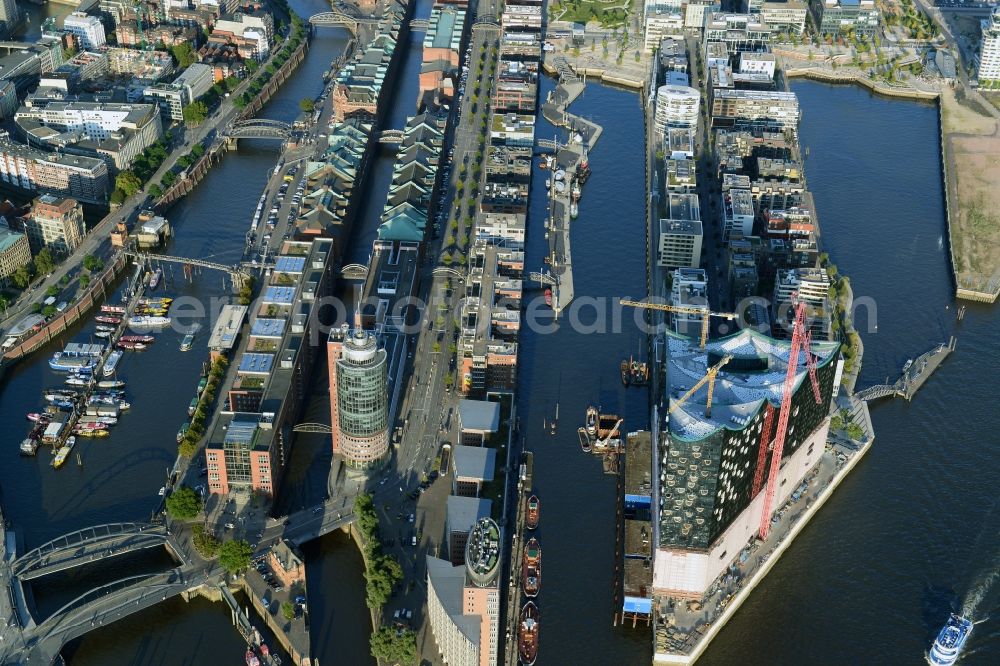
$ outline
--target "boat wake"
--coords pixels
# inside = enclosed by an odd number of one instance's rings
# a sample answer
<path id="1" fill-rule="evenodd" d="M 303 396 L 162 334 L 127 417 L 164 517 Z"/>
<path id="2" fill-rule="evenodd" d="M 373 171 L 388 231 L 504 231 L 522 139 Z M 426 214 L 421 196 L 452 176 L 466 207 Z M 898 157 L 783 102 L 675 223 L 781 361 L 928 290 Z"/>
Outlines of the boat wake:
<path id="1" fill-rule="evenodd" d="M 962 604 L 962 615 L 967 618 L 973 619 L 977 618 L 977 613 L 982 611 L 981 605 L 1000 578 L 1000 552 L 996 552 L 987 568 L 981 569 L 974 581 Z M 997 498 L 990 507 L 983 522 L 983 528 L 974 543 L 973 552 L 978 551 L 983 540 L 986 535 L 995 535 L 997 530 L 996 523 L 997 523 L 995 510 L 1000 502 L 1000 498 Z"/>
<path id="2" fill-rule="evenodd" d="M 984 600 L 1000 578 L 1000 552 L 993 559 L 989 568 L 985 569 L 978 578 L 963 602 L 962 609 L 962 616 L 971 619 L 976 618 L 979 611 Z"/>

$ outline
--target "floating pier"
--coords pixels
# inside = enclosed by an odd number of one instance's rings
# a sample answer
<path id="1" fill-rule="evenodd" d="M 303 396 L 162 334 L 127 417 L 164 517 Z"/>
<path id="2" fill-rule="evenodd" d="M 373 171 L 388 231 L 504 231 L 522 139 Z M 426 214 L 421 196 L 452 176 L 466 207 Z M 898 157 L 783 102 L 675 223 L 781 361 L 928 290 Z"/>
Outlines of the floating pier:
<path id="1" fill-rule="evenodd" d="M 955 348 L 956 340 L 953 335 L 946 344 L 942 344 L 919 356 L 915 359 L 908 360 L 904 366 L 900 377 L 895 383 L 875 385 L 858 392 L 855 396 L 860 400 L 869 401 L 885 397 L 901 397 L 909 401 L 932 374 Z"/>

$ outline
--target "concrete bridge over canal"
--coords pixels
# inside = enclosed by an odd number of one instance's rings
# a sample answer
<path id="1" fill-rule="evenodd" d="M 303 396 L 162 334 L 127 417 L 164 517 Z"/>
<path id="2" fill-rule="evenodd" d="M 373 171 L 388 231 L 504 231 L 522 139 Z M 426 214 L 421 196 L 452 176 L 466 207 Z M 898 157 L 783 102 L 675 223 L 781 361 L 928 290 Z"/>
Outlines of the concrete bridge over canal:
<path id="1" fill-rule="evenodd" d="M 185 525 L 158 523 L 120 523 L 97 526 L 72 532 L 15 557 L 13 550 L 16 541 L 9 525 L 5 525 L 0 514 L 0 542 L 5 546 L 0 563 L 0 581 L 7 590 L 0 591 L 0 616 L 7 620 L 0 628 L 0 665 L 51 666 L 65 644 L 93 629 L 113 622 L 195 588 L 225 584 L 225 571 L 214 561 L 204 561 L 191 549 Z M 44 619 L 35 618 L 24 583 L 102 559 L 165 545 L 180 563 L 169 571 L 129 576 L 87 591 Z M 352 523 L 354 519 L 349 497 L 334 499 L 275 520 L 257 544 L 258 551 L 263 551 L 283 540 L 299 545 Z"/>

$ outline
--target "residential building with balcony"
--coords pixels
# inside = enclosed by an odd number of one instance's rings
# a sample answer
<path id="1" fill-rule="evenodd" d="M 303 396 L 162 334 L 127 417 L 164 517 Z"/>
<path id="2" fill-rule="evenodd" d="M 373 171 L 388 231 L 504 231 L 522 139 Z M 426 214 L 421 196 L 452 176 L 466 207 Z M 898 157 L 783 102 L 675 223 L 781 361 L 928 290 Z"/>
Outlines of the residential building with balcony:
<path id="1" fill-rule="evenodd" d="M 708 311 L 707 274 L 702 268 L 677 268 L 672 272 L 671 287 L 671 305 L 680 307 L 693 308 L 699 308 Z M 670 312 L 672 330 L 678 334 L 694 337 L 700 337 L 703 315 L 691 313 Z"/>
<path id="2" fill-rule="evenodd" d="M 858 35 L 872 36 L 878 31 L 880 23 L 880 14 L 874 0 L 810 0 L 814 24 L 821 34 L 839 34 L 852 30 Z"/>
<path id="3" fill-rule="evenodd" d="M 662 138 L 670 128 L 697 128 L 701 97 L 700 91 L 687 86 L 664 85 L 657 89 L 654 118 L 654 125 L 657 135 Z"/>
<path id="4" fill-rule="evenodd" d="M 989 17 L 981 21 L 981 40 L 978 64 L 978 78 L 980 82 L 995 81 L 1000 80 L 1000 6 L 993 8 Z"/>
<path id="5" fill-rule="evenodd" d="M 723 243 L 734 237 L 744 237 L 752 234 L 755 215 L 752 192 L 747 188 L 723 188 L 721 194 L 722 226 L 721 230 Z"/>
<path id="6" fill-rule="evenodd" d="M 70 197 L 86 203 L 106 203 L 109 189 L 109 179 L 108 166 L 103 159 L 68 154 L 47 152 L 22 144 L 11 141 L 6 132 L 0 132 L 0 180 L 8 184 L 31 192 L 47 193 L 62 197 Z"/>
<path id="7" fill-rule="evenodd" d="M 89 15 L 84 12 L 75 11 L 69 14 L 64 20 L 63 30 L 74 35 L 82 49 L 95 49 L 104 45 L 106 41 L 104 26 L 98 17 Z"/>

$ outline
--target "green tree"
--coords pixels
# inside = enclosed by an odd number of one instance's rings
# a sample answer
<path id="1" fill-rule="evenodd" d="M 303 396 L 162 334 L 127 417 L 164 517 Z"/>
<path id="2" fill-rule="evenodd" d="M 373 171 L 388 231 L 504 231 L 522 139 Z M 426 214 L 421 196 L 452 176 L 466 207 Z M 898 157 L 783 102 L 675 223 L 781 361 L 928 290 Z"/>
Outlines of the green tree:
<path id="1" fill-rule="evenodd" d="M 35 267 L 38 274 L 50 274 L 55 267 L 55 261 L 49 248 L 46 247 L 41 249 L 34 259 Z"/>
<path id="2" fill-rule="evenodd" d="M 377 631 L 372 633 L 370 639 L 371 655 L 377 659 L 392 664 L 398 664 L 405 666 L 417 664 L 417 657 L 416 634 L 410 630 L 405 630 L 398 632 L 393 627 L 383 626 Z"/>
<path id="3" fill-rule="evenodd" d="M 841 430 L 843 427 L 843 419 L 839 415 L 835 415 L 831 417 L 830 428 L 832 430 Z"/>
<path id="4" fill-rule="evenodd" d="M 162 189 L 160 184 L 154 183 L 148 189 L 149 194 L 154 198 L 159 198 L 163 193 Z"/>
<path id="5" fill-rule="evenodd" d="M 846 426 L 846 432 L 849 437 L 854 440 L 859 440 L 863 437 L 863 432 L 861 428 L 857 423 L 851 422 Z"/>
<path id="6" fill-rule="evenodd" d="M 132 170 L 123 170 L 117 175 L 115 181 L 116 189 L 121 191 L 126 198 L 137 193 L 142 186 L 142 181 Z"/>
<path id="7" fill-rule="evenodd" d="M 304 98 L 300 100 L 299 105 L 300 110 L 306 113 L 313 113 L 315 106 L 314 100 L 310 98 Z"/>
<path id="8" fill-rule="evenodd" d="M 61 290 L 57 285 L 51 285 L 46 291 L 46 296 L 53 297 L 58 296 Z"/>
<path id="9" fill-rule="evenodd" d="M 243 540 L 235 540 L 223 543 L 220 547 L 218 552 L 220 565 L 230 573 L 234 573 L 249 566 L 252 553 L 252 549 L 247 541 Z"/>
<path id="10" fill-rule="evenodd" d="M 56 313 L 56 309 L 54 305 L 48 305 L 43 307 L 41 311 L 42 315 L 47 318 L 52 316 Z"/>
<path id="11" fill-rule="evenodd" d="M 295 607 L 293 603 L 288 601 L 286 601 L 281 604 L 281 611 L 283 616 L 286 620 L 290 620 L 294 619 L 295 615 Z"/>
<path id="12" fill-rule="evenodd" d="M 193 544 L 196 550 L 205 558 L 211 558 L 216 556 L 220 547 L 219 541 L 212 534 L 204 532 L 204 528 L 202 524 L 197 524 L 192 527 L 193 537 Z"/>
<path id="13" fill-rule="evenodd" d="M 199 101 L 195 101 L 183 107 L 182 113 L 185 123 L 192 125 L 197 125 L 201 123 L 207 118 L 208 110 L 204 102 Z"/>
<path id="14" fill-rule="evenodd" d="M 170 515 L 174 518 L 182 520 L 187 520 L 195 517 L 201 512 L 203 504 L 201 498 L 197 492 L 191 488 L 186 486 L 179 486 L 166 500 L 166 508 Z"/>
<path id="15" fill-rule="evenodd" d="M 83 262 L 84 268 L 92 272 L 101 270 L 103 267 L 103 261 L 93 255 L 88 254 L 84 257 Z"/>
<path id="16" fill-rule="evenodd" d="M 186 68 L 197 61 L 197 55 L 191 43 L 184 42 L 179 44 L 172 46 L 170 50 L 179 68 Z"/>
<path id="17" fill-rule="evenodd" d="M 81 275 L 79 279 L 79 283 L 80 289 L 85 289 L 89 286 L 90 278 L 88 275 Z"/>
<path id="18" fill-rule="evenodd" d="M 11 276 L 11 278 L 16 287 L 23 289 L 29 285 L 32 277 L 31 269 L 26 265 L 17 268 Z"/>

